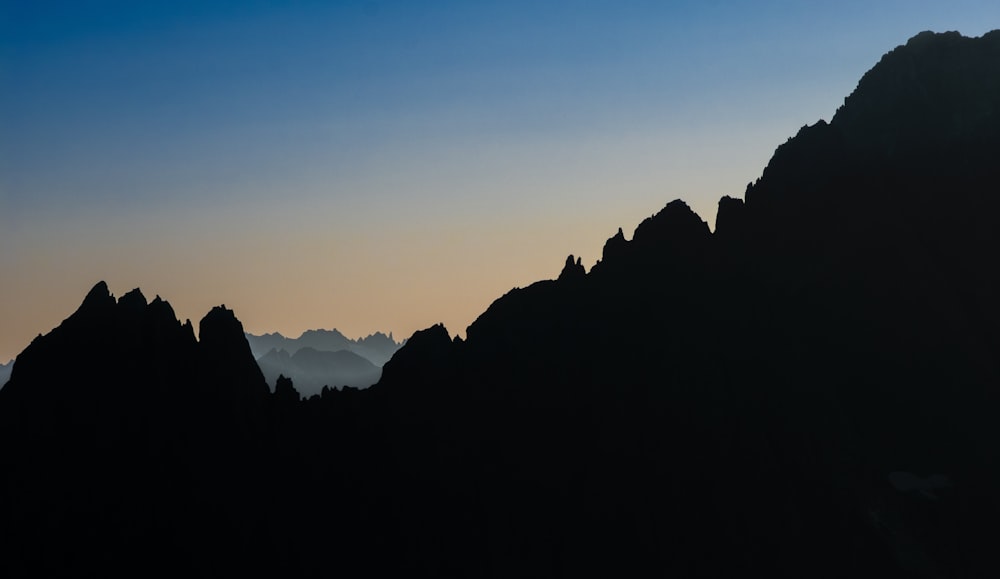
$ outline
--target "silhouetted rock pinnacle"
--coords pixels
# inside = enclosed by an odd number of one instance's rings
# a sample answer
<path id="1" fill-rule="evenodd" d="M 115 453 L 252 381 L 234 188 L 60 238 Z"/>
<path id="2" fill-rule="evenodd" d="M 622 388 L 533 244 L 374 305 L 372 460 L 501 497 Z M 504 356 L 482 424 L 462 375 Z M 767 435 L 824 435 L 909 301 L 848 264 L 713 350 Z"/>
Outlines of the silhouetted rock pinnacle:
<path id="1" fill-rule="evenodd" d="M 288 405 L 296 403 L 300 401 L 300 394 L 293 385 L 292 380 L 283 375 L 279 375 L 276 380 L 275 384 L 274 399 L 280 404 Z"/>
<path id="2" fill-rule="evenodd" d="M 579 258 L 574 261 L 574 255 L 569 255 L 566 260 L 565 265 L 558 278 L 561 281 L 579 280 L 584 278 L 586 275 L 586 271 Z"/>
<path id="3" fill-rule="evenodd" d="M 241 323 L 235 316 L 233 311 L 228 309 L 224 305 L 215 307 L 199 322 L 199 345 L 202 373 L 207 382 L 221 389 L 219 396 L 223 399 L 227 399 L 256 408 L 269 395 L 270 391 L 258 365 L 253 357 Z"/>
<path id="4" fill-rule="evenodd" d="M 745 233 L 745 221 L 746 217 L 744 200 L 727 196 L 723 196 L 719 201 L 718 206 L 718 211 L 716 219 L 716 237 L 728 241 L 742 238 Z"/>
<path id="5" fill-rule="evenodd" d="M 88 292 L 77 312 L 86 312 L 109 307 L 114 305 L 115 301 L 105 281 L 100 281 Z"/>
<path id="6" fill-rule="evenodd" d="M 407 341 L 406 345 L 395 354 L 383 367 L 381 383 L 385 382 L 394 384 L 410 381 L 418 382 L 429 381 L 442 378 L 441 372 L 450 365 L 452 351 L 456 347 L 443 324 L 436 324 L 429 328 L 415 332 Z"/>
<path id="7" fill-rule="evenodd" d="M 620 226 L 617 233 L 612 237 L 607 240 L 603 249 L 601 262 L 613 261 L 622 257 L 627 250 L 626 248 L 628 243 L 625 239 L 622 228 Z"/>

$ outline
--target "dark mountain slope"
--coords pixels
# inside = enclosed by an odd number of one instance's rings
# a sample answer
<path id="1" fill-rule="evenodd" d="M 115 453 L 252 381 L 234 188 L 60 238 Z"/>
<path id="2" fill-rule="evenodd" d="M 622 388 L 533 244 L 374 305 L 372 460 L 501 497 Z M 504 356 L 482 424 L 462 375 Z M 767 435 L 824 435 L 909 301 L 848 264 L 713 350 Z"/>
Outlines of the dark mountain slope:
<path id="1" fill-rule="evenodd" d="M 684 574 L 701 567 L 713 576 L 751 568 L 779 574 L 840 576 L 858 571 L 971 577 L 991 568 L 989 521 L 998 515 L 1000 473 L 992 443 L 1000 434 L 995 417 L 1000 408 L 998 285 L 1000 174 L 998 32 L 976 39 L 924 33 L 887 55 L 864 79 L 832 121 L 805 128 L 776 152 L 760 180 L 747 189 L 746 202 L 722 200 L 716 236 L 679 201 L 641 224 L 630 242 L 620 233 L 608 240 L 602 260 L 584 277 L 571 272 L 571 259 L 559 280 L 538 283 L 499 298 L 469 329 L 465 343 L 437 343 L 425 355 L 438 361 L 398 374 L 387 369 L 379 388 L 399 389 L 420 375 L 421 406 L 402 416 L 417 431 L 444 415 L 450 426 L 434 423 L 436 429 L 478 433 L 465 446 L 472 464 L 505 464 L 496 494 L 517 499 L 487 512 L 512 517 L 523 541 L 538 547 L 561 535 L 570 543 L 548 561 L 577 570 L 612 569 L 623 559 L 653 564 L 666 549 Z M 934 503 L 895 487 L 891 474 L 910 471 L 951 481 Z M 616 529 L 643 529 L 637 536 L 611 538 L 603 529 L 613 523 Z M 685 497 L 683 505 L 664 498 L 664 490 Z M 580 514 L 590 508 L 607 513 L 608 519 Z M 716 550 L 731 555 L 726 561 L 709 559 Z M 538 561 L 513 557 L 513 567 Z"/>
<path id="2" fill-rule="evenodd" d="M 37 337 L 17 358 L 12 378 L 0 392 L 0 450 L 5 468 L 0 507 L 2 523 L 0 568 L 5 576 L 62 573 L 72 570 L 100 569 L 102 574 L 122 574 L 154 564 L 160 569 L 189 572 L 208 561 L 243 560 L 257 547 L 254 488 L 245 481 L 261 478 L 260 466 L 251 458 L 267 422 L 267 387 L 243 337 L 242 327 L 229 310 L 217 307 L 201 321 L 199 343 L 190 324 L 178 322 L 170 305 L 158 297 L 149 304 L 137 289 L 115 300 L 102 281 L 87 296 L 80 308 L 49 334 Z"/>

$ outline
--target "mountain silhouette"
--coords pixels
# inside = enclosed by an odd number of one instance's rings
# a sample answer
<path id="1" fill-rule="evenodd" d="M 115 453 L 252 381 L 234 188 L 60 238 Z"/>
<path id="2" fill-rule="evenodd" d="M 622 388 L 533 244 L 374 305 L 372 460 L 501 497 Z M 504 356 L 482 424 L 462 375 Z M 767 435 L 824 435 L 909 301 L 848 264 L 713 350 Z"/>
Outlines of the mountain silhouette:
<path id="1" fill-rule="evenodd" d="M 513 290 L 496 301 L 468 328 L 465 342 L 410 342 L 397 356 L 434 360 L 399 373 L 386 371 L 378 387 L 400 391 L 417 383 L 421 390 L 397 414 L 407 432 L 428 429 L 476 433 L 470 462 L 506 465 L 501 483 L 476 482 L 511 502 L 486 506 L 485 518 L 502 517 L 522 542 L 540 549 L 561 536 L 561 554 L 542 558 L 560 572 L 621 574 L 621 559 L 636 562 L 633 575 L 649 567 L 722 577 L 754 569 L 781 575 L 864 575 L 975 576 L 996 568 L 987 545 L 1000 478 L 990 443 L 998 433 L 998 301 L 998 206 L 1000 69 L 1000 32 L 974 39 L 924 32 L 890 53 L 865 76 L 831 122 L 806 127 L 780 148 L 743 200 L 722 198 L 715 234 L 679 200 L 640 224 L 629 241 L 621 230 L 607 241 L 601 260 L 583 277 L 568 259 L 560 279 Z M 894 471 L 952 480 L 931 507 L 890 484 Z M 524 568 L 540 561 L 508 552 L 510 568 Z M 419 418 L 443 406 L 448 426 Z M 609 537 L 606 527 L 642 531 Z M 660 560 L 663 544 L 677 559 Z M 852 553 L 850 561 L 831 557 L 831 553 Z"/>
<path id="2" fill-rule="evenodd" d="M 234 557 L 246 546 L 236 533 L 253 522 L 251 488 L 239 481 L 259 476 L 248 452 L 260 439 L 268 390 L 243 336 L 242 327 L 229 310 L 215 308 L 200 323 L 200 341 L 196 340 L 191 322 L 179 323 L 170 305 L 158 297 L 150 302 L 136 289 L 116 300 L 102 281 L 90 291 L 78 309 L 51 332 L 34 340 L 18 357 L 10 380 L 0 392 L 0 449 L 6 466 L 3 492 L 2 565 L 8 577 L 48 570 L 58 574 L 71 569 L 102 568 L 115 575 L 151 560 L 162 560 L 167 545 L 172 561 L 163 560 L 164 568 L 184 569 L 211 556 Z M 59 545 L 60 558 L 50 557 L 47 545 Z M 183 521 L 198 521 L 193 528 Z"/>
<path id="3" fill-rule="evenodd" d="M 1000 420 L 1000 236 L 1000 31 L 977 38 L 923 32 L 881 58 L 830 121 L 808 126 L 780 147 L 744 197 L 720 199 L 715 232 L 681 200 L 673 201 L 637 226 L 630 240 L 620 228 L 589 272 L 575 256 L 568 256 L 557 278 L 514 289 L 496 300 L 456 339 L 441 324 L 415 333 L 385 364 L 378 384 L 364 390 L 327 388 L 302 400 L 293 379 L 278 375 L 272 395 L 234 312 L 216 307 L 200 322 L 199 341 L 160 298 L 148 303 L 137 289 L 115 300 L 102 281 L 73 315 L 22 352 L 0 397 L 0 491 L 0 567 L 6 576 L 90 571 L 121 574 L 156 563 L 171 573 L 458 577 L 574 576 L 983 577 L 1000 575 L 995 552 L 1000 501 Z M 308 337 L 334 344 L 337 335 L 317 332 Z M 284 340 L 268 334 L 275 355 Z"/>

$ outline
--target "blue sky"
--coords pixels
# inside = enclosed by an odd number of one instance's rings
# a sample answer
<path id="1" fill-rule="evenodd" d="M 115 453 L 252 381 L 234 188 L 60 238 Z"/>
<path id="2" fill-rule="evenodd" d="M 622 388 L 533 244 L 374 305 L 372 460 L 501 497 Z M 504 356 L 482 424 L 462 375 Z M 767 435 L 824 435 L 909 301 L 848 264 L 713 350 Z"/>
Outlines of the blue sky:
<path id="1" fill-rule="evenodd" d="M 958 30 L 973 37 L 1000 25 L 1000 4 L 993 2 L 628 2 L 266 2 L 262 1 L 0 2 L 0 272 L 0 358 L 12 357 L 35 335 L 56 325 L 99 278 L 120 294 L 136 286 L 170 300 L 181 315 L 198 319 L 212 305 L 225 302 L 255 331 L 299 332 L 307 328 L 337 326 L 351 334 L 393 329 L 400 336 L 442 320 L 457 334 L 506 289 L 555 275 L 567 252 L 594 263 L 604 242 L 620 225 L 627 231 L 673 198 L 684 198 L 711 226 L 718 197 L 738 194 L 759 174 L 774 148 L 804 124 L 830 117 L 861 76 L 885 52 L 922 30 Z"/>

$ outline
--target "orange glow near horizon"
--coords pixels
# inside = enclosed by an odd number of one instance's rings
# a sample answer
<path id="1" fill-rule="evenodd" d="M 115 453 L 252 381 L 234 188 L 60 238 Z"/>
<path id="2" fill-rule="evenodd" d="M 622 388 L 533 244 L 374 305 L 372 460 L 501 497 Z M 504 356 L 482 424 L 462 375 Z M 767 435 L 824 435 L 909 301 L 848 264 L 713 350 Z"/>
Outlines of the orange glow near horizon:
<path id="1" fill-rule="evenodd" d="M 722 147 L 711 148 L 711 136 L 686 133 L 671 139 L 629 134 L 610 144 L 614 153 L 589 141 L 543 144 L 523 152 L 512 145 L 487 157 L 452 151 L 419 165 L 348 177 L 319 174 L 287 185 L 297 189 L 293 202 L 270 194 L 268 186 L 243 191 L 241 201 L 206 203 L 196 209 L 171 206 L 168 198 L 156 211 L 122 209 L 115 213 L 36 216 L 16 234 L 22 245 L 13 266 L 19 275 L 0 278 L 4 326 L 0 343 L 0 360 L 12 359 L 36 334 L 48 332 L 74 311 L 95 282 L 105 280 L 116 297 L 138 286 L 149 300 L 158 294 L 171 304 L 180 319 L 196 322 L 216 305 L 226 304 L 252 333 L 278 332 L 293 337 L 308 329 L 335 328 L 354 339 L 380 330 L 400 339 L 439 322 L 453 335 L 465 335 L 465 329 L 496 299 L 513 288 L 557 277 L 567 254 L 579 255 L 588 268 L 599 259 L 604 242 L 621 226 L 627 233 L 674 198 L 684 198 L 711 225 L 718 196 L 736 193 L 767 157 L 749 157 L 726 173 L 709 170 Z M 340 189 L 366 192 L 345 201 L 329 192 Z M 710 195 L 690 195 L 692 191 L 713 191 Z M 761 131 L 761 140 L 778 138 Z M 692 168 L 702 177 L 691 180 Z"/>

